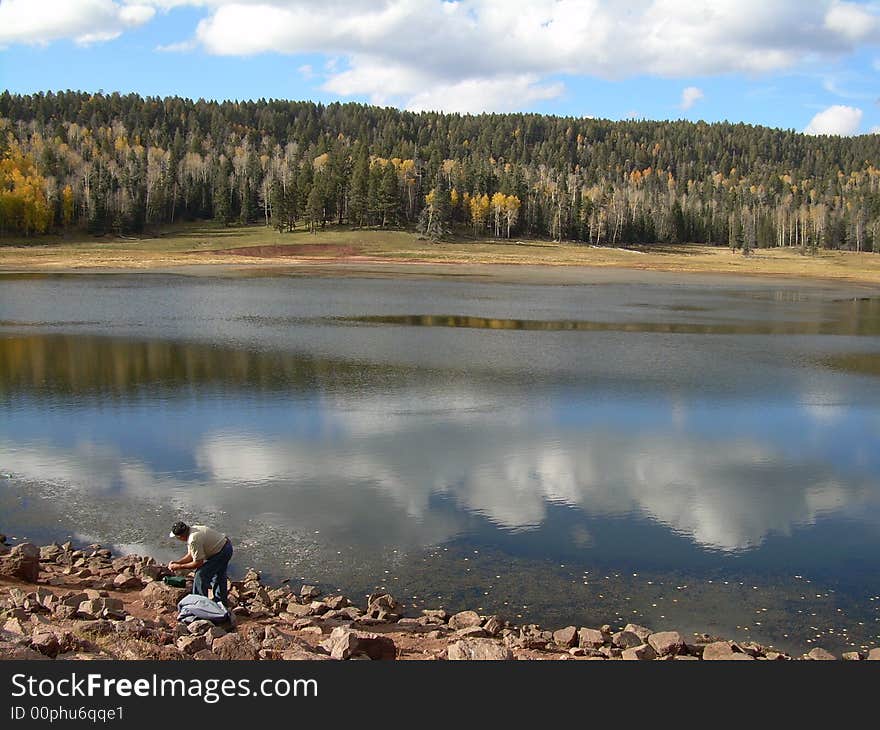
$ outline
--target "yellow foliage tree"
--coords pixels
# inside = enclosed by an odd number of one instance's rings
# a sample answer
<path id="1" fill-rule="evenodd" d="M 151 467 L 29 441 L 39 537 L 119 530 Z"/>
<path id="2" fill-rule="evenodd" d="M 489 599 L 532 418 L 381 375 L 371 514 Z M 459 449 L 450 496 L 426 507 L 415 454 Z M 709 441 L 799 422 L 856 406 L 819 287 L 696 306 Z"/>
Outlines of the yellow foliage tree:
<path id="1" fill-rule="evenodd" d="M 46 194 L 46 181 L 38 172 L 31 156 L 23 154 L 20 148 L 13 143 L 6 154 L 0 162 L 0 233 L 22 233 L 26 235 L 46 232 L 51 221 L 51 213 Z"/>
<path id="2" fill-rule="evenodd" d="M 469 203 L 471 219 L 474 229 L 474 235 L 476 235 L 485 228 L 489 216 L 490 208 L 490 200 L 487 194 L 480 195 L 474 194 L 470 199 Z"/>

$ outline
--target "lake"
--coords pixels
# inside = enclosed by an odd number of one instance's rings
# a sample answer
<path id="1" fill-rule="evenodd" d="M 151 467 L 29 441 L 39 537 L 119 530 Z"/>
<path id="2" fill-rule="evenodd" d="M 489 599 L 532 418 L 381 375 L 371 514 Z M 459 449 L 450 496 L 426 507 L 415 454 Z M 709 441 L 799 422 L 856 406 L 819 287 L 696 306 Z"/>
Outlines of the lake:
<path id="1" fill-rule="evenodd" d="M 880 297 L 867 287 L 763 279 L 577 269 L 549 271 L 434 268 L 409 277 L 376 270 L 285 271 L 190 276 L 171 274 L 0 275 L 0 530 L 21 539 L 96 542 L 169 560 L 180 552 L 167 531 L 175 519 L 211 524 L 228 533 L 235 543 L 234 575 L 253 565 L 274 581 L 289 578 L 358 596 L 382 586 L 413 607 L 473 608 L 550 626 L 634 623 L 757 640 L 790 650 L 876 646 L 880 625 Z"/>

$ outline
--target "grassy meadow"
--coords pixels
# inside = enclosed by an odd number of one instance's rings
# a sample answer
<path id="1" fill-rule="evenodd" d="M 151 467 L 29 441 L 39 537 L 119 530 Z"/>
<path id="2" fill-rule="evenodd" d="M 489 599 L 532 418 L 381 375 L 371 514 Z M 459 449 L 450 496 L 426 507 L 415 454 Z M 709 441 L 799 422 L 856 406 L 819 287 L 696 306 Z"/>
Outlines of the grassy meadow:
<path id="1" fill-rule="evenodd" d="M 631 247 L 626 249 L 536 240 L 475 240 L 462 238 L 436 244 L 407 231 L 331 227 L 313 236 L 304 229 L 282 233 L 262 225 L 223 227 L 208 222 L 165 227 L 158 235 L 140 237 L 46 236 L 33 239 L 7 239 L 0 242 L 0 271 L 61 271 L 81 269 L 122 269 L 145 270 L 182 266 L 217 265 L 236 267 L 262 267 L 368 263 L 478 265 L 487 264 L 608 267 L 677 272 L 717 273 L 816 278 L 880 284 L 880 254 L 822 251 L 815 255 L 803 255 L 796 249 L 756 249 L 749 258 L 725 248 L 696 245 Z"/>

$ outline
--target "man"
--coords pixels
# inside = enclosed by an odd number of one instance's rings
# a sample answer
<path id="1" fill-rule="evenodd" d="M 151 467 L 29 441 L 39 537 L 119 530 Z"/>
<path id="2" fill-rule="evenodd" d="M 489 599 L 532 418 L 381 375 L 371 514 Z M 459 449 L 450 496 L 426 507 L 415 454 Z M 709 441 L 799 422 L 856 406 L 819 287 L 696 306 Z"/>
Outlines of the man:
<path id="1" fill-rule="evenodd" d="M 233 553 L 231 541 L 223 534 L 204 525 L 189 525 L 179 521 L 172 526 L 170 536 L 187 543 L 188 551 L 186 555 L 177 561 L 171 561 L 168 565 L 169 570 L 196 570 L 193 586 L 193 594 L 208 596 L 208 587 L 212 589 L 213 599 L 227 607 L 227 567 Z"/>

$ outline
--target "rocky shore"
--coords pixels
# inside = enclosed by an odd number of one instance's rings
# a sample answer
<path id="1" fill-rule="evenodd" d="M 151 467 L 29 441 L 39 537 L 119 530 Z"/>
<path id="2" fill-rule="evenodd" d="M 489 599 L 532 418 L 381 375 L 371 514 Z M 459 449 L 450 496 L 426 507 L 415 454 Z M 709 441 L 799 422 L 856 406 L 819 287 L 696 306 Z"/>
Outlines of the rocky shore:
<path id="1" fill-rule="evenodd" d="M 263 584 L 259 573 L 251 568 L 241 581 L 232 581 L 228 599 L 235 620 L 219 625 L 200 620 L 187 625 L 176 621 L 176 604 L 190 588 L 175 588 L 162 581 L 171 572 L 148 556 L 114 556 L 111 551 L 95 544 L 80 548 L 69 543 L 38 546 L 26 542 L 10 547 L 0 534 L 0 659 L 308 660 L 679 660 L 880 660 L 880 648 L 867 653 L 848 652 L 838 657 L 818 647 L 798 658 L 752 643 L 740 643 L 702 634 L 687 637 L 676 631 L 654 631 L 639 625 L 588 627 L 570 626 L 551 631 L 534 624 L 516 626 L 500 617 L 467 610 L 452 614 L 440 608 L 411 615 L 388 592 L 366 596 L 361 607 L 344 595 L 324 595 L 316 586 L 302 585 L 297 592 L 287 583 L 273 588 Z"/>

